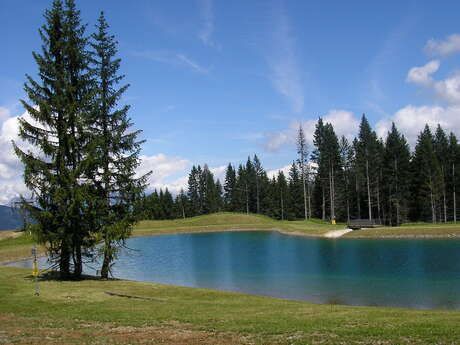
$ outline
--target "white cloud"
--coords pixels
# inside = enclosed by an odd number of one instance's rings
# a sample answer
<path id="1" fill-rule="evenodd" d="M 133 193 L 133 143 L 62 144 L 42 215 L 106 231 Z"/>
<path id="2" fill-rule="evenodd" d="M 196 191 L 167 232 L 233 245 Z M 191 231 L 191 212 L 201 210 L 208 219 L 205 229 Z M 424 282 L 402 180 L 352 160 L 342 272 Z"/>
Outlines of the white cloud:
<path id="1" fill-rule="evenodd" d="M 438 97 L 447 102 L 451 104 L 460 104 L 460 71 L 455 71 L 451 76 L 446 78 L 446 79 L 435 82 L 434 87 L 435 92 Z"/>
<path id="2" fill-rule="evenodd" d="M 425 65 L 420 67 L 414 67 L 410 69 L 407 76 L 406 81 L 417 85 L 428 86 L 433 85 L 434 81 L 430 75 L 434 73 L 438 70 L 440 66 L 440 62 L 437 60 L 432 60 Z"/>
<path id="3" fill-rule="evenodd" d="M 225 178 L 226 171 L 227 169 L 227 165 L 224 165 L 216 167 L 212 168 L 209 168 L 209 169 L 212 173 L 214 175 L 214 179 L 217 180 L 218 180 L 222 183 L 224 182 Z"/>
<path id="4" fill-rule="evenodd" d="M 148 183 L 148 190 L 158 189 L 161 188 L 176 189 L 180 190 L 180 187 L 177 183 L 177 181 L 173 181 L 169 187 L 167 179 L 179 173 L 185 173 L 186 169 L 190 166 L 190 161 L 179 157 L 171 157 L 161 153 L 151 156 L 140 155 L 141 163 L 137 171 L 138 175 L 140 176 L 152 171 Z"/>
<path id="5" fill-rule="evenodd" d="M 400 132 L 405 135 L 406 138 L 411 145 L 415 144 L 419 133 L 423 130 L 425 124 L 427 124 L 434 129 L 439 123 L 445 131 L 460 132 L 460 106 L 456 105 L 444 107 L 440 106 L 416 106 L 408 105 L 395 113 L 392 117 L 379 121 L 376 126 L 377 135 L 385 138 L 391 127 L 393 121 Z"/>
<path id="6" fill-rule="evenodd" d="M 276 132 L 271 132 L 266 134 L 267 139 L 265 145 L 266 150 L 272 152 L 278 151 L 281 147 L 294 144 L 296 139 L 298 128 L 301 123 L 308 144 L 311 148 L 313 144 L 313 138 L 317 121 L 319 119 L 307 119 L 309 120 L 292 121 L 288 129 Z M 343 135 L 350 139 L 352 139 L 358 130 L 360 120 L 351 112 L 344 110 L 331 110 L 326 115 L 322 117 L 324 122 L 332 123 L 336 134 L 339 137 Z"/>
<path id="7" fill-rule="evenodd" d="M 274 49 L 271 53 L 268 60 L 271 71 L 270 78 L 275 89 L 288 100 L 294 113 L 302 113 L 304 106 L 304 91 L 301 78 L 301 72 L 295 48 L 296 42 L 286 15 L 283 8 L 277 11 L 276 21 L 274 25 L 273 42 Z"/>
<path id="8" fill-rule="evenodd" d="M 12 200 L 22 195 L 28 196 L 28 191 L 24 184 L 22 175 L 23 171 L 23 167 L 13 150 L 12 141 L 14 140 L 19 147 L 24 150 L 33 150 L 33 147 L 19 139 L 18 134 L 19 125 L 18 120 L 19 116 L 14 117 L 7 117 L 4 121 L 0 128 L 0 203 L 6 205 Z M 21 116 L 31 121 L 29 113 L 25 113 Z M 11 113 L 7 110 L 6 115 L 7 116 Z"/>
<path id="9" fill-rule="evenodd" d="M 282 171 L 286 178 L 288 178 L 291 165 L 287 165 L 280 168 L 267 171 L 267 175 L 271 180 L 273 177 L 277 177 L 280 171 Z"/>
<path id="10" fill-rule="evenodd" d="M 442 80 L 434 80 L 431 75 L 439 70 L 440 64 L 439 60 L 433 60 L 423 66 L 411 68 L 407 76 L 406 81 L 426 88 L 432 92 L 439 100 L 452 104 L 460 104 L 460 71 L 455 71 L 448 77 Z"/>
<path id="11" fill-rule="evenodd" d="M 448 36 L 445 40 L 438 40 L 432 39 L 427 42 L 424 49 L 426 53 L 430 56 L 439 56 L 444 57 L 460 52 L 460 34 L 453 34 Z"/>

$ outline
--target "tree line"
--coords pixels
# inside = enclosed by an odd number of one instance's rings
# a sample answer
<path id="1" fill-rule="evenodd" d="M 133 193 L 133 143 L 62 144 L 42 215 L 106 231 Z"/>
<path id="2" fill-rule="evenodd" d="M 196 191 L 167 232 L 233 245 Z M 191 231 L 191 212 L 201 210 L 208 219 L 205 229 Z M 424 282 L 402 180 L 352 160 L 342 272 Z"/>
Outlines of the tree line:
<path id="1" fill-rule="evenodd" d="M 412 152 L 405 137 L 393 123 L 385 139 L 379 138 L 363 114 L 357 135 L 353 140 L 337 136 L 332 125 L 318 118 L 313 136 L 313 146 L 309 149 L 302 127 L 298 130 L 296 138 L 297 156 L 291 166 L 287 176 L 281 171 L 269 178 L 257 155 L 248 158 L 245 164 L 228 165 L 223 183 L 215 179 L 208 167 L 193 166 L 188 179 L 188 187 L 174 198 L 168 190 L 152 193 L 141 198 L 139 208 L 144 219 L 169 219 L 189 217 L 223 211 L 263 214 L 281 220 L 288 220 L 317 218 L 327 221 L 347 222 L 353 219 L 369 219 L 379 223 L 394 226 L 407 222 L 457 222 L 457 191 L 460 180 L 457 168 L 460 161 L 460 149 L 455 133 L 446 133 L 439 124 L 433 132 L 427 124 L 419 134 L 415 147 Z"/>
<path id="2" fill-rule="evenodd" d="M 118 251 L 130 234 L 133 225 L 137 219 L 133 207 L 145 189 L 147 176 L 136 177 L 136 169 L 139 164 L 139 154 L 142 142 L 137 139 L 140 132 L 132 129 L 132 124 L 128 115 L 129 105 L 118 106 L 120 99 L 129 85 L 119 85 L 124 76 L 119 73 L 120 61 L 117 57 L 117 44 L 102 12 L 92 35 L 87 34 L 87 26 L 81 23 L 80 13 L 73 0 L 55 0 L 50 9 L 44 12 L 45 23 L 39 31 L 42 42 L 41 52 L 32 52 L 38 68 L 37 79 L 28 75 L 24 87 L 28 100 L 21 101 L 31 118 L 19 118 L 19 137 L 30 144 L 34 149 L 27 150 L 17 143 L 13 143 L 15 151 L 24 166 L 24 182 L 32 193 L 31 199 L 22 198 L 21 205 L 35 221 L 30 228 L 37 241 L 45 246 L 51 259 L 59 269 L 62 278 L 81 277 L 84 262 L 102 260 L 101 276 L 107 278 Z"/>

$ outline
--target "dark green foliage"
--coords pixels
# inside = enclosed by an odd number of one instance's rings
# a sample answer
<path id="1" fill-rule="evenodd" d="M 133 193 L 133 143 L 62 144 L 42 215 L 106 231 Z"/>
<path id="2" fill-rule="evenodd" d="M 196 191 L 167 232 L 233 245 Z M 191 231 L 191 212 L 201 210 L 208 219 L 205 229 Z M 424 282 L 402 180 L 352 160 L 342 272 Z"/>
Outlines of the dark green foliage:
<path id="1" fill-rule="evenodd" d="M 103 260 L 101 276 L 106 279 L 110 272 L 110 267 L 117 254 L 118 249 L 123 246 L 132 231 L 132 227 L 137 219 L 132 209 L 135 201 L 139 199 L 145 188 L 147 175 L 137 178 L 135 170 L 139 164 L 139 155 L 142 142 L 136 140 L 141 131 L 130 131 L 132 124 L 127 114 L 130 107 L 126 105 L 117 110 L 117 105 L 122 95 L 127 90 L 128 84 L 117 88 L 117 84 L 124 78 L 118 74 L 120 59 L 116 58 L 117 50 L 117 43 L 112 36 L 108 34 L 108 25 L 103 14 L 101 12 L 91 46 L 94 51 L 92 55 L 92 67 L 94 86 L 94 94 L 92 110 L 91 127 L 92 142 L 95 146 L 95 152 L 91 152 L 94 156 L 92 176 L 97 200 L 98 221 L 103 245 L 99 247 Z M 172 218 L 172 195 L 166 190 L 164 200 L 161 201 L 167 215 Z"/>
<path id="2" fill-rule="evenodd" d="M 304 203 L 303 192 L 302 179 L 296 162 L 293 162 L 290 169 L 289 174 L 289 191 L 290 197 L 287 205 L 289 210 L 289 218 L 299 219 L 304 217 Z"/>
<path id="3" fill-rule="evenodd" d="M 76 278 L 82 274 L 83 257 L 94 258 L 96 242 L 103 241 L 100 250 L 103 260 L 102 274 L 107 277 L 110 267 L 118 248 L 130 234 L 131 227 L 135 220 L 134 205 L 144 189 L 146 176 L 135 179 L 135 170 L 139 163 L 138 155 L 141 143 L 135 140 L 139 132 L 129 132 L 131 124 L 127 116 L 128 106 L 116 109 L 119 99 L 128 86 L 117 89 L 116 85 L 123 77 L 117 74 L 121 60 L 114 58 L 117 52 L 115 39 L 107 33 L 108 26 L 102 14 L 91 44 L 85 33 L 86 27 L 80 23 L 80 13 L 76 8 L 73 0 L 67 0 L 64 5 L 61 1 L 54 1 L 51 9 L 44 12 L 46 23 L 39 31 L 43 42 L 41 53 L 32 53 L 39 69 L 39 81 L 28 76 L 25 90 L 30 102 L 21 101 L 33 120 L 20 119 L 20 137 L 36 147 L 33 152 L 25 152 L 15 145 L 15 151 L 25 166 L 24 179 L 27 186 L 32 192 L 32 200 L 22 200 L 23 206 L 37 222 L 31 229 L 39 242 L 46 246 L 51 257 L 59 266 L 61 277 L 66 278 L 72 273 Z M 89 44 L 93 49 L 92 53 L 88 49 Z"/>
<path id="4" fill-rule="evenodd" d="M 420 134 L 415 148 L 415 152 L 411 164 L 411 170 L 412 174 L 411 179 L 411 198 L 412 204 L 410 216 L 411 220 L 419 220 L 437 222 L 437 209 L 442 196 L 443 187 L 442 178 L 442 171 L 434 150 L 434 138 L 427 124 L 424 129 Z"/>
<path id="5" fill-rule="evenodd" d="M 410 150 L 408 145 L 404 136 L 399 133 L 394 123 L 390 131 L 387 136 L 383 156 L 382 168 L 383 176 L 382 181 L 383 207 L 385 215 L 385 223 L 389 225 L 399 225 L 407 220 L 410 194 L 409 193 L 410 171 Z"/>
<path id="6" fill-rule="evenodd" d="M 46 23 L 39 31 L 43 43 L 41 53 L 34 52 L 33 56 L 38 67 L 38 81 L 28 76 L 24 88 L 29 100 L 21 102 L 32 118 L 31 122 L 21 117 L 19 137 L 31 144 L 37 149 L 33 152 L 26 152 L 14 145 L 16 153 L 25 166 L 24 179 L 26 186 L 33 192 L 33 200 L 23 200 L 23 206 L 37 222 L 32 229 L 38 241 L 46 246 L 50 255 L 59 266 L 61 277 L 65 278 L 69 277 L 73 267 L 73 274 L 80 277 L 85 249 L 91 247 L 92 243 L 90 234 L 96 222 L 94 199 L 91 194 L 92 186 L 87 182 L 90 178 L 89 171 L 96 157 L 89 153 L 94 151 L 89 125 L 91 110 L 92 82 L 88 67 L 89 63 L 89 54 L 86 49 L 87 41 L 85 26 L 80 23 L 80 14 L 72 0 L 67 0 L 64 7 L 62 1 L 54 1 L 50 10 L 46 10 L 44 15 Z"/>
<path id="7" fill-rule="evenodd" d="M 177 218 L 210 213 L 222 210 L 246 213 L 260 213 L 276 219 L 288 220 L 305 219 L 305 194 L 310 195 L 312 217 L 345 222 L 353 219 L 370 217 L 387 225 L 396 226 L 408 221 L 445 221 L 456 220 L 457 201 L 456 192 L 460 184 L 457 171 L 460 160 L 460 148 L 454 133 L 447 137 L 439 126 L 434 137 L 427 126 L 421 134 L 413 158 L 406 139 L 393 124 L 385 140 L 379 139 L 363 115 L 358 137 L 351 143 L 343 136 L 338 140 L 332 125 L 319 118 L 314 135 L 314 148 L 311 154 L 313 165 L 309 164 L 304 185 L 301 170 L 301 158 L 292 163 L 287 179 L 282 171 L 269 179 L 258 157 L 250 158 L 236 169 L 230 163 L 226 171 L 224 187 L 215 181 L 208 168 L 193 167 L 189 177 L 188 195 L 183 193 L 175 198 L 173 217 Z M 167 219 L 163 211 L 148 219 Z M 152 204 L 151 210 L 158 208 Z M 307 151 L 305 145 L 302 150 Z"/>
<path id="8" fill-rule="evenodd" d="M 382 146 L 379 142 L 376 134 L 371 128 L 364 114 L 360 124 L 358 138 L 355 149 L 356 151 L 356 161 L 355 159 L 357 178 L 357 183 L 359 186 L 361 203 L 360 208 L 362 207 L 361 216 L 365 215 L 370 219 L 378 218 L 378 208 L 380 204 L 379 200 L 380 188 L 379 178 L 380 174 Z"/>
<path id="9" fill-rule="evenodd" d="M 236 199 L 236 174 L 235 170 L 231 164 L 229 163 L 228 167 L 227 167 L 224 185 L 224 207 L 226 211 L 233 212 L 237 210 Z"/>
<path id="10" fill-rule="evenodd" d="M 320 205 L 321 217 L 324 221 L 327 217 L 332 220 L 336 220 L 336 194 L 335 187 L 341 167 L 341 159 L 339 149 L 339 143 L 332 125 L 329 123 L 324 124 L 319 118 L 314 135 L 314 141 L 315 149 L 312 155 L 312 160 L 316 163 L 317 167 L 315 181 L 314 203 L 316 204 L 316 210 L 315 214 L 319 215 L 318 205 Z"/>

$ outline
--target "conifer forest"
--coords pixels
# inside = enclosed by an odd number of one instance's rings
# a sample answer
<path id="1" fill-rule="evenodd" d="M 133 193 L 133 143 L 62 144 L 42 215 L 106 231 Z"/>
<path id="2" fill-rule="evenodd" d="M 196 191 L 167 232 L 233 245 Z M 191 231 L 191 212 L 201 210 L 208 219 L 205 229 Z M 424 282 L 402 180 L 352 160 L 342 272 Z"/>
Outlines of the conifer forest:
<path id="1" fill-rule="evenodd" d="M 287 176 L 281 171 L 270 179 L 257 155 L 247 158 L 246 163 L 235 166 L 228 164 L 224 181 L 216 180 L 207 166 L 193 166 L 188 179 L 188 189 L 173 197 L 167 189 L 156 191 L 141 198 L 138 209 L 144 219 L 170 219 L 196 216 L 221 211 L 261 214 L 282 220 L 318 218 L 327 221 L 346 222 L 353 219 L 369 219 L 382 224 L 394 226 L 409 222 L 457 222 L 457 192 L 460 180 L 457 171 L 460 160 L 459 145 L 455 133 L 446 133 L 439 124 L 433 131 L 427 124 L 418 137 L 415 147 L 412 151 L 405 137 L 393 124 L 385 139 L 379 138 L 363 114 L 357 137 L 352 140 L 337 136 L 332 125 L 319 118 L 314 134 L 313 146 L 309 147 L 301 126 L 296 134 L 297 153 L 293 153 L 293 161 Z"/>

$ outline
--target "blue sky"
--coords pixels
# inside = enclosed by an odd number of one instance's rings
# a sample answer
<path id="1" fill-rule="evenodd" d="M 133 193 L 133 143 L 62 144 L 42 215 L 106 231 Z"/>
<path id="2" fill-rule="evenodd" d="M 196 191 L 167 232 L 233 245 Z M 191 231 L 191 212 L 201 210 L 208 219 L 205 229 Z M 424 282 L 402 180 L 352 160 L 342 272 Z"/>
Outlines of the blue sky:
<path id="1" fill-rule="evenodd" d="M 121 71 L 131 85 L 123 101 L 131 105 L 131 117 L 147 141 L 143 148 L 143 170 L 153 169 L 152 187 L 168 186 L 173 190 L 180 188 L 192 164 L 208 164 L 220 177 L 229 162 L 237 164 L 256 152 L 268 170 L 276 170 L 289 165 L 295 157 L 294 136 L 301 123 L 310 139 L 316 118 L 322 116 L 333 123 L 338 134 L 351 137 L 356 133 L 360 115 L 364 112 L 379 134 L 384 136 L 391 121 L 395 121 L 412 143 L 425 121 L 433 126 L 438 123 L 460 135 L 460 35 L 460 2 L 456 1 L 398 1 L 227 1 L 220 0 L 171 1 L 76 1 L 90 32 L 100 11 L 104 10 L 112 32 L 119 40 L 119 55 L 122 59 Z M 25 97 L 22 88 L 26 73 L 36 76 L 37 69 L 30 52 L 40 49 L 39 26 L 43 24 L 43 12 L 52 1 L 0 1 L 0 23 L 2 27 L 0 77 L 0 149 L 5 153 L 0 161 L 0 204 L 24 190 L 20 180 L 20 166 L 10 151 L 9 139 L 15 139 L 16 117 L 25 114 L 17 99 Z"/>

